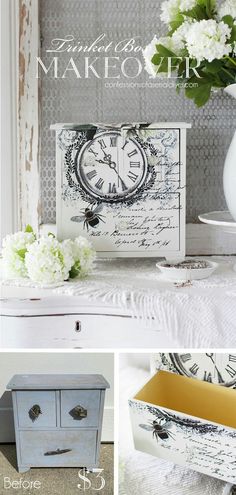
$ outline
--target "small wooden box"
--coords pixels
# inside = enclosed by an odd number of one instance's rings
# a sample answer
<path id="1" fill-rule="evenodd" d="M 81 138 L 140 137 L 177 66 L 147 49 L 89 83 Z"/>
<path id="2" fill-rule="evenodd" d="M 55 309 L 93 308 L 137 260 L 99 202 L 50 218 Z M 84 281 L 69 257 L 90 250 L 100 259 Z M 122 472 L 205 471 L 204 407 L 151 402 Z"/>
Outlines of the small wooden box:
<path id="1" fill-rule="evenodd" d="M 18 466 L 19 472 L 25 472 L 32 467 L 84 467 L 92 469 L 98 466 L 105 393 L 106 388 L 109 388 L 109 384 L 102 375 L 38 375 L 15 375 L 6 387 L 12 390 Z"/>
<path id="2" fill-rule="evenodd" d="M 192 469 L 222 480 L 232 483 L 236 483 L 236 394 L 234 390 L 166 372 L 160 371 L 152 377 L 150 381 L 129 401 L 134 442 L 136 449 L 158 457 L 163 458 L 181 465 L 185 465 Z"/>
<path id="3" fill-rule="evenodd" d="M 186 164 L 186 130 L 192 126 L 186 123 L 165 123 L 137 124 L 57 124 L 50 126 L 56 133 L 57 195 L 57 235 L 59 239 L 74 238 L 82 234 L 91 241 L 100 257 L 165 257 L 169 259 L 185 258 Z"/>

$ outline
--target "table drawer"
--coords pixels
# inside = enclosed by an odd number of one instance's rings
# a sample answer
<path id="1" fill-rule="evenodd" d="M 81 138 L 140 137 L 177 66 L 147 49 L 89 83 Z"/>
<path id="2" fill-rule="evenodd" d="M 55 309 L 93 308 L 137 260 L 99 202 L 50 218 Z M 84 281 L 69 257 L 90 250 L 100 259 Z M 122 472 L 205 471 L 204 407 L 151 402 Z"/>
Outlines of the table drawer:
<path id="1" fill-rule="evenodd" d="M 44 467 L 64 467 L 69 466 L 82 467 L 93 466 L 95 463 L 97 436 L 97 430 L 63 431 L 19 431 L 20 441 L 20 447 L 21 465 L 29 465 L 33 467 L 41 466 Z"/>
<path id="2" fill-rule="evenodd" d="M 100 390 L 62 390 L 61 393 L 61 427 L 77 427 L 81 428 L 88 427 L 97 427 L 99 420 L 100 398 Z"/>
<path id="3" fill-rule="evenodd" d="M 18 423 L 20 428 L 31 428 L 36 429 L 46 427 L 56 427 L 57 423 L 56 416 L 56 395 L 54 391 L 17 391 L 16 394 L 17 407 L 18 415 Z"/>

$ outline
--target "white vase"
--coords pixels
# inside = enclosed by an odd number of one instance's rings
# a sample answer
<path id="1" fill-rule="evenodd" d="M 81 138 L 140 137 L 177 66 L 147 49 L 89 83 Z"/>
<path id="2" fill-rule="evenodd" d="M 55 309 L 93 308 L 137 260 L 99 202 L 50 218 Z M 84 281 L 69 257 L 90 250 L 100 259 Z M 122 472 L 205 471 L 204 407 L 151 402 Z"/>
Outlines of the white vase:
<path id="1" fill-rule="evenodd" d="M 227 205 L 230 212 L 234 220 L 236 221 L 236 131 L 228 151 L 226 158 L 224 167 L 223 180 L 224 193 Z M 236 83 L 225 88 L 225 91 L 236 99 Z"/>

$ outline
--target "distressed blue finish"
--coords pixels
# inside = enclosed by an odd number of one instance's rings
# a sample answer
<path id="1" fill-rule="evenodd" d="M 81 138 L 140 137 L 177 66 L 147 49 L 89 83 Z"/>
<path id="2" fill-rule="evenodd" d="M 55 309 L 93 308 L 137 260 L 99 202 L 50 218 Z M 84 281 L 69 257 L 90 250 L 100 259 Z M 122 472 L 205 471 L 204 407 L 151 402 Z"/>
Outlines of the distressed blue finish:
<path id="1" fill-rule="evenodd" d="M 100 375 L 15 375 L 6 387 L 12 389 L 17 454 L 18 468 L 19 472 L 25 472 L 32 467 L 86 467 L 91 470 L 98 465 L 99 459 L 102 422 L 104 406 L 105 390 L 110 384 Z M 83 412 L 82 416 L 72 413 L 79 405 Z"/>

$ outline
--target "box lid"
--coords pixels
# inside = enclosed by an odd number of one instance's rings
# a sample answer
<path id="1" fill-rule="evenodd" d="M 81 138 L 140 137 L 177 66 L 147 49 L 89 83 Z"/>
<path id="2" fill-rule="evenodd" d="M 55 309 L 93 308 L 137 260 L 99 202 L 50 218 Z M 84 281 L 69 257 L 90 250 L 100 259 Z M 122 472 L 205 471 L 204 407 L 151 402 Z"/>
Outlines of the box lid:
<path id="1" fill-rule="evenodd" d="M 50 128 L 52 130 L 84 130 L 100 128 L 104 128 L 108 130 L 117 129 L 128 129 L 140 127 L 144 126 L 147 128 L 172 128 L 170 129 L 176 128 L 180 129 L 181 128 L 191 128 L 191 124 L 183 122 L 169 122 L 151 123 L 139 122 L 129 123 L 123 122 L 125 123 L 86 123 L 88 124 L 82 123 L 56 123 L 51 125 Z"/>
<path id="2" fill-rule="evenodd" d="M 103 389 L 110 388 L 110 386 L 106 379 L 100 374 L 19 374 L 13 376 L 7 386 L 7 389 L 16 390 L 43 390 L 74 389 Z"/>

